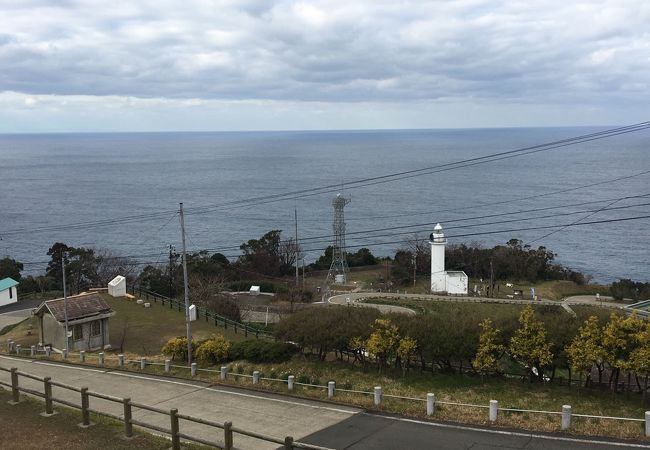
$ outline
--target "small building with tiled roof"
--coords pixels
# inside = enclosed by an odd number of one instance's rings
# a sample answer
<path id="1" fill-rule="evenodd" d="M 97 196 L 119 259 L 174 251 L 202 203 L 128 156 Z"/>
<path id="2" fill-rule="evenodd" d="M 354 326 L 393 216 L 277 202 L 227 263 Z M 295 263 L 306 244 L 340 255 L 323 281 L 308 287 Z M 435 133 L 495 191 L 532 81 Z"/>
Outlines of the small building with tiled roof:
<path id="1" fill-rule="evenodd" d="M 0 306 L 11 304 L 17 302 L 18 297 L 18 293 L 16 287 L 19 283 L 11 278 L 5 278 L 0 280 Z"/>
<path id="2" fill-rule="evenodd" d="M 62 298 L 43 302 L 33 313 L 38 319 L 40 343 L 44 346 L 50 346 L 55 349 L 63 350 L 67 347 L 69 351 L 86 351 L 103 349 L 109 347 L 109 319 L 115 313 L 99 294 L 92 293 L 69 296 L 66 300 Z M 68 344 L 66 347 L 65 334 L 66 315 L 68 324 Z"/>

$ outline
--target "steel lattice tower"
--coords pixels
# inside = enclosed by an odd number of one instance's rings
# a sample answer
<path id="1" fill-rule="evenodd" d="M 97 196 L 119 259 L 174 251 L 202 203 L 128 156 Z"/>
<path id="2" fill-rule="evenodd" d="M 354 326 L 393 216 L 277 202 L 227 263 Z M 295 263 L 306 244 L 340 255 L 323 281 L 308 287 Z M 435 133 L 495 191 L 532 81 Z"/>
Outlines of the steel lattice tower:
<path id="1" fill-rule="evenodd" d="M 343 197 L 338 193 L 331 203 L 334 208 L 334 212 L 333 233 L 334 237 L 332 257 L 332 262 L 327 276 L 326 285 L 336 281 L 337 275 L 343 275 L 343 282 L 346 281 L 349 270 L 346 259 L 345 240 L 345 231 L 344 208 L 352 199 Z"/>

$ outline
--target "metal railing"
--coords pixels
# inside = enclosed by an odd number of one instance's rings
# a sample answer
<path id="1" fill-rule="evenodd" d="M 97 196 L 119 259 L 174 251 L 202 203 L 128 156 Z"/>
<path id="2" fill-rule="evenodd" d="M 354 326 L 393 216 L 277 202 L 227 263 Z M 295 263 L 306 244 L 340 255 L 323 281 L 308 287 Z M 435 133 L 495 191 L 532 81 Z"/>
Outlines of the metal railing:
<path id="1" fill-rule="evenodd" d="M 16 368 L 7 368 L 0 366 L 0 371 L 10 372 L 11 382 L 7 383 L 0 380 L 0 385 L 5 386 L 11 389 L 11 403 L 16 404 L 20 402 L 20 392 L 26 393 L 44 399 L 46 416 L 54 414 L 53 404 L 56 403 L 80 410 L 82 418 L 81 427 L 90 427 L 90 413 L 108 417 L 124 423 L 124 435 L 128 438 L 133 437 L 133 425 L 165 434 L 170 436 L 173 450 L 181 450 L 181 439 L 221 449 L 230 450 L 234 449 L 234 433 L 271 443 L 283 445 L 286 450 L 296 449 L 315 450 L 334 450 L 329 448 L 296 441 L 291 436 L 287 436 L 283 439 L 235 427 L 230 420 L 222 423 L 180 413 L 176 407 L 168 410 L 133 401 L 128 397 L 122 398 L 90 390 L 86 387 L 78 387 L 54 381 L 49 377 L 43 377 L 20 371 Z M 223 430 L 223 442 L 216 442 L 180 432 L 180 420 L 196 423 Z M 144 410 L 169 417 L 169 428 L 138 420 L 133 418 L 133 408 Z M 90 408 L 90 398 L 96 398 L 120 404 L 123 408 L 123 415 L 118 415 Z M 51 394 L 53 386 L 79 393 L 81 398 L 79 404 L 55 397 Z M 43 391 L 31 389 L 20 385 L 18 377 L 22 377 L 43 383 Z"/>
<path id="2" fill-rule="evenodd" d="M 244 323 L 232 320 L 203 308 L 196 307 L 197 320 L 200 320 L 202 315 L 205 322 L 213 323 L 217 327 L 221 326 L 225 329 L 232 329 L 236 334 L 242 332 L 245 337 L 253 336 L 257 338 L 275 339 L 274 335 L 260 330 Z M 160 302 L 162 306 L 169 306 L 170 309 L 176 309 L 180 312 L 185 310 L 184 302 L 137 287 L 129 289 L 133 295 L 138 297 L 143 300 L 148 301 L 153 300 L 154 304 Z"/>

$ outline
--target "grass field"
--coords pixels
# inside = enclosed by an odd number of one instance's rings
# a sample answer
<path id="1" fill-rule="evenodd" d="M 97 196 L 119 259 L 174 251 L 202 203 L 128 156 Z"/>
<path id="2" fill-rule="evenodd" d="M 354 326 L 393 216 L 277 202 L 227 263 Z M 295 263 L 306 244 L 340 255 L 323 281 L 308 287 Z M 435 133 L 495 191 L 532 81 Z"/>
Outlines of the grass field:
<path id="1" fill-rule="evenodd" d="M 50 417 L 44 417 L 39 414 L 44 411 L 43 401 L 22 396 L 20 403 L 12 406 L 8 404 L 11 394 L 0 388 L 0 417 L 4 418 L 0 446 L 3 450 L 48 449 L 93 450 L 102 448 L 119 450 L 138 449 L 162 450 L 170 447 L 169 440 L 134 430 L 134 438 L 127 440 L 122 438 L 123 424 L 117 421 L 91 414 L 91 422 L 95 424 L 89 429 L 83 429 L 77 426 L 81 419 L 79 411 L 57 405 L 55 407 L 56 414 Z M 200 450 L 207 447 L 184 444 L 184 448 Z"/>
<path id="2" fill-rule="evenodd" d="M 123 352 L 146 356 L 158 354 L 166 341 L 173 337 L 186 335 L 184 312 L 180 312 L 176 309 L 171 309 L 167 306 L 163 307 L 160 303 L 152 303 L 151 308 L 145 308 L 133 299 L 115 298 L 102 294 L 104 298 L 116 313 L 109 321 L 109 330 L 110 342 L 113 349 L 119 350 L 123 340 Z M 2 339 L 12 338 L 25 349 L 38 343 L 38 328 L 36 318 L 30 318 L 20 324 L 4 335 Z M 192 322 L 193 337 L 197 340 L 208 338 L 213 334 L 220 334 L 230 340 L 243 340 L 244 336 L 241 331 L 237 334 L 230 328 L 226 330 L 222 327 L 216 327 L 213 322 L 206 322 L 202 316 L 199 320 Z"/>

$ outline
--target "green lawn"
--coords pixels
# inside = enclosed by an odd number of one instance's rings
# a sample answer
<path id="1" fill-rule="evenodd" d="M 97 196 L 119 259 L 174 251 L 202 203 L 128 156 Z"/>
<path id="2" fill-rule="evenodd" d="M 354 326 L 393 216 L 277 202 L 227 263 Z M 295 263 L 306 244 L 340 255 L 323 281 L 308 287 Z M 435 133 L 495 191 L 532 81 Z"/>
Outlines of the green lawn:
<path id="1" fill-rule="evenodd" d="M 168 305 L 164 307 L 159 303 L 151 303 L 150 309 L 137 304 L 135 299 L 119 298 L 114 298 L 105 294 L 101 294 L 116 314 L 109 319 L 109 331 L 110 343 L 114 350 L 118 351 L 123 343 L 123 352 L 145 356 L 160 354 L 160 349 L 170 338 L 186 334 L 184 311 L 180 312 L 176 309 L 170 309 Z M 206 322 L 202 315 L 199 320 L 192 322 L 192 331 L 194 339 L 198 340 L 207 338 L 214 334 L 220 334 L 232 341 L 243 340 L 244 336 L 242 331 L 235 333 L 232 328 L 225 329 L 221 326 L 216 327 L 213 322 Z M 38 328 L 36 318 L 29 318 L 1 337 L 5 340 L 11 337 L 24 348 L 38 343 Z"/>

